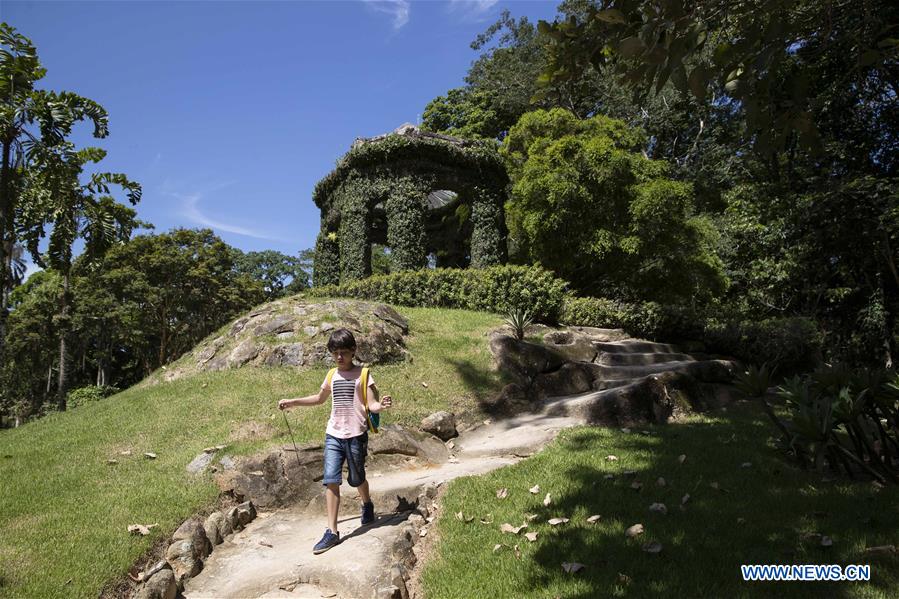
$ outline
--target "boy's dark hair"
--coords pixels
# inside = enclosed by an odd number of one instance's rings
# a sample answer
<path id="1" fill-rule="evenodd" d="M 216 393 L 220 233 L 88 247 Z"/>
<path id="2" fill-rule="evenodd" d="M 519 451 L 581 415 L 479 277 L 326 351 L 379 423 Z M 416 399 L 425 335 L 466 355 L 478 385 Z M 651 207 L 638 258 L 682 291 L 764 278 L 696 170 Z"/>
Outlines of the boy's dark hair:
<path id="1" fill-rule="evenodd" d="M 356 350 L 356 341 L 352 333 L 345 328 L 339 328 L 331 333 L 327 346 L 328 352 L 333 352 L 342 349 Z"/>

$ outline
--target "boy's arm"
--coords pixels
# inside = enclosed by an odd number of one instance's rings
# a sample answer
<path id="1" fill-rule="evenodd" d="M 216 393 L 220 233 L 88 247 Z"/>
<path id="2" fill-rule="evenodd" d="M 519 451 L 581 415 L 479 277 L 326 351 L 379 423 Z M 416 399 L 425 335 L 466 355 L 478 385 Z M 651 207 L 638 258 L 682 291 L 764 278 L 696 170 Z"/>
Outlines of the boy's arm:
<path id="1" fill-rule="evenodd" d="M 329 385 L 326 385 L 318 394 L 299 398 L 287 399 L 283 399 L 278 402 L 278 408 L 282 410 L 288 409 L 297 406 L 309 406 L 323 404 L 327 399 L 331 390 Z"/>
<path id="2" fill-rule="evenodd" d="M 383 410 L 392 407 L 392 396 L 386 395 L 382 398 L 379 397 L 379 391 L 375 385 L 371 385 L 370 387 L 373 397 L 373 401 L 370 401 L 368 406 L 370 411 L 373 413 L 379 413 Z"/>

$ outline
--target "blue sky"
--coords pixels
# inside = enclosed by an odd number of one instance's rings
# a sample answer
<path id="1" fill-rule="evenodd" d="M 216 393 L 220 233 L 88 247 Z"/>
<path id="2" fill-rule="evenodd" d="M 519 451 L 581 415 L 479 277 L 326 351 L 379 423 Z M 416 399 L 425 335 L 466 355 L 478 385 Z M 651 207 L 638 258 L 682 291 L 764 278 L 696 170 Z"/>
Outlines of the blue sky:
<path id="1" fill-rule="evenodd" d="M 176 227 L 210 227 L 230 244 L 246 251 L 273 249 L 289 254 L 314 245 L 320 215 L 310 198 L 315 183 L 329 172 L 355 139 L 385 133 L 405 122 L 417 123 L 427 102 L 461 84 L 470 64 L 478 55 L 468 44 L 506 9 L 516 16 L 552 20 L 558 1 L 459 0 L 443 2 L 409 1 L 164 2 L 108 1 L 22 2 L 2 0 L 0 17 L 34 42 L 48 74 L 38 87 L 75 92 L 101 103 L 110 114 L 110 137 L 93 141 L 85 125 L 73 138 L 80 145 L 96 145 L 109 150 L 100 170 L 125 173 L 145 188 L 138 215 L 163 231 Z"/>

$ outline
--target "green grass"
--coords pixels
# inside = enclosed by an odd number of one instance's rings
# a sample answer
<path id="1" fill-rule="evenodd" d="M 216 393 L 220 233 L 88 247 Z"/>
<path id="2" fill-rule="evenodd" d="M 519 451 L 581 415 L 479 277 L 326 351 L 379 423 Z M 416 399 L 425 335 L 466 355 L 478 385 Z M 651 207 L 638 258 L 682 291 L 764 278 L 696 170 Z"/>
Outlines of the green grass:
<path id="1" fill-rule="evenodd" d="M 225 454 L 240 455 L 288 441 L 284 420 L 276 408 L 277 399 L 316 393 L 327 369 L 246 369 L 207 373 L 167 383 L 138 386 L 112 397 L 59 414 L 55 414 L 13 430 L 0 431 L 0 478 L 3 488 L 0 516 L 0 597 L 95 597 L 104 585 L 123 576 L 132 563 L 151 548 L 155 540 L 168 536 L 186 517 L 215 503 L 218 491 L 210 476 L 190 477 L 184 468 L 205 446 L 228 444 Z M 408 343 L 413 362 L 372 369 L 380 390 L 394 395 L 395 406 L 381 421 L 413 424 L 437 409 L 477 409 L 480 396 L 501 383 L 492 365 L 483 333 L 499 324 L 499 317 L 474 312 L 404 308 L 412 333 Z M 288 415 L 298 443 L 321 439 L 329 410 L 327 405 L 292 410 Z M 147 538 L 128 535 L 127 525 L 159 523 Z M 261 437 L 236 440 L 236 433 L 250 422 L 263 429 Z M 146 460 L 143 452 L 156 452 L 158 459 Z M 131 456 L 119 455 L 125 448 L 133 451 Z M 111 457 L 119 464 L 106 464 Z"/>
<path id="2" fill-rule="evenodd" d="M 892 597 L 899 595 L 899 558 L 872 558 L 861 555 L 865 547 L 899 543 L 899 491 L 893 487 L 877 490 L 869 484 L 822 482 L 821 476 L 798 471 L 785 462 L 769 441 L 770 425 L 751 405 L 741 405 L 712 417 L 693 417 L 686 422 L 631 431 L 583 428 L 566 430 L 549 448 L 532 458 L 482 477 L 453 480 L 443 498 L 434 557 L 422 575 L 427 598 L 464 597 Z M 872 564 L 871 583 L 743 583 L 739 564 L 787 564 Z M 527 513 L 539 516 L 518 536 L 499 532 L 502 522 L 520 526 Z M 624 531 L 635 523 L 643 523 L 646 533 L 634 539 L 626 538 Z M 661 554 L 645 553 L 641 545 L 653 540 L 663 543 Z M 562 562 L 579 562 L 587 567 L 576 574 L 564 573 Z M 825 548 L 807 533 L 818 533 L 832 537 L 834 546 Z M 667 516 L 648 511 L 650 503 L 663 502 L 668 508 Z M 570 522 L 553 528 L 545 521 L 554 517 L 570 517 Z M 533 544 L 523 537 L 526 531 L 539 533 Z M 593 513 L 603 516 L 595 525 L 585 522 Z M 499 488 L 509 489 L 506 500 L 495 497 Z M 634 479 L 644 484 L 640 491 L 630 488 Z M 681 511 L 681 499 L 687 492 L 692 496 Z M 548 491 L 553 503 L 545 508 L 542 502 Z M 535 496 L 527 490 L 537 483 L 541 489 Z M 667 486 L 657 487 L 657 478 L 664 476 Z M 606 455 L 617 455 L 619 461 L 605 461 Z M 473 522 L 456 519 L 460 511 Z M 677 460 L 682 453 L 688 457 L 682 465 Z M 519 546 L 520 558 L 514 555 L 514 544 Z M 492 551 L 499 542 L 509 546 Z M 479 523 L 484 516 L 493 524 Z M 715 481 L 723 491 L 710 487 Z"/>

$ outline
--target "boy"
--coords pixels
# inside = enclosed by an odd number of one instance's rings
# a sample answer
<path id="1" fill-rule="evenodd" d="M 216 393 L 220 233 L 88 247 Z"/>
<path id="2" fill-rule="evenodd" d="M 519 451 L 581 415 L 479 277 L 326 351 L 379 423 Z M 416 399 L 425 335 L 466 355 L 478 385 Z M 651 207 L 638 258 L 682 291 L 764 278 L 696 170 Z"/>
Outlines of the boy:
<path id="1" fill-rule="evenodd" d="M 322 482 L 326 489 L 328 525 L 323 537 L 314 547 L 313 554 L 323 553 L 340 542 L 337 521 L 339 508 L 342 467 L 345 459 L 348 465 L 348 484 L 357 488 L 363 502 L 361 521 L 363 526 L 374 521 L 374 507 L 370 497 L 368 482 L 365 477 L 365 462 L 368 438 L 368 421 L 361 397 L 360 379 L 363 367 L 354 364 L 353 359 L 356 349 L 356 342 L 351 332 L 341 327 L 331 334 L 327 346 L 338 368 L 329 382 L 326 376 L 318 394 L 300 398 L 279 400 L 278 407 L 282 410 L 297 406 L 319 405 L 325 402 L 330 393 L 332 397 L 332 409 L 326 432 L 324 455 L 324 477 Z M 368 376 L 367 408 L 374 414 L 391 407 L 392 399 L 388 394 L 379 399 L 379 393 L 373 379 Z"/>

